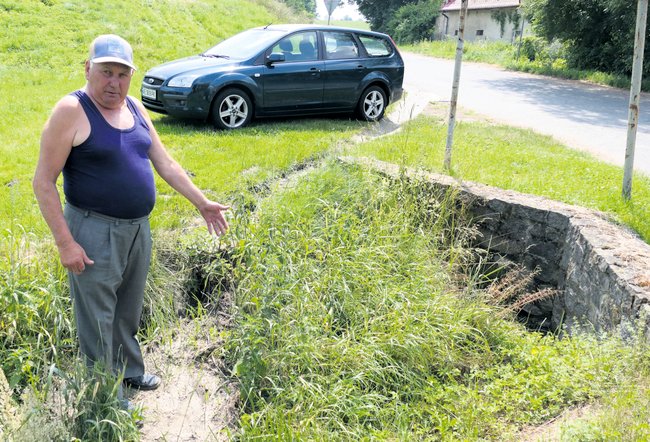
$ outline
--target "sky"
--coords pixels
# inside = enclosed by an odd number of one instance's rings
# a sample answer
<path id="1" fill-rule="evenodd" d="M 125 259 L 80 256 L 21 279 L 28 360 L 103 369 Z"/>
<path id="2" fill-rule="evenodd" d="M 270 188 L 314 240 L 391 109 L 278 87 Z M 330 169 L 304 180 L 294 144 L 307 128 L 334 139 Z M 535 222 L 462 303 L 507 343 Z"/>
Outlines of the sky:
<path id="1" fill-rule="evenodd" d="M 356 5 L 351 5 L 346 2 L 345 1 L 343 5 L 336 8 L 333 13 L 331 19 L 336 20 L 341 20 L 348 16 L 354 20 L 362 20 L 363 16 L 358 12 Z M 325 6 L 324 0 L 317 0 L 317 14 L 320 19 L 327 19 L 328 15 L 327 10 Z"/>

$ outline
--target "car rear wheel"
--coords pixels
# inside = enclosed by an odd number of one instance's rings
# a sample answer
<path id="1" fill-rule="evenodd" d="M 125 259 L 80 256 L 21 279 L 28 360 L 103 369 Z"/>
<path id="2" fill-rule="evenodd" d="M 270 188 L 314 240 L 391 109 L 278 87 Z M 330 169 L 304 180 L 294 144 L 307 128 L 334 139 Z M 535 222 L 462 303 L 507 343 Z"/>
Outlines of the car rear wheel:
<path id="1" fill-rule="evenodd" d="M 377 121 L 383 118 L 387 101 L 386 95 L 383 89 L 377 86 L 372 86 L 364 90 L 359 101 L 357 110 L 360 117 L 367 121 Z"/>
<path id="2" fill-rule="evenodd" d="M 219 93 L 215 99 L 212 106 L 211 117 L 213 123 L 217 128 L 226 130 L 237 129 L 245 126 L 251 121 L 253 113 L 252 102 L 248 94 L 239 89 L 229 88 Z"/>

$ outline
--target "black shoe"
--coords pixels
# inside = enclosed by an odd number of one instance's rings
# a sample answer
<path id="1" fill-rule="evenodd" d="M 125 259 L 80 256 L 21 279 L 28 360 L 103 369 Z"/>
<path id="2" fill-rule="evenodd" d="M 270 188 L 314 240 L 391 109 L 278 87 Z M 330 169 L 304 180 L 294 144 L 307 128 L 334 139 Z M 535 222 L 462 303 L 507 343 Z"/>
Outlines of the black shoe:
<path id="1" fill-rule="evenodd" d="M 143 390 L 154 390 L 160 386 L 161 380 L 158 376 L 151 374 L 146 373 L 137 377 L 125 378 L 123 382 L 126 386 L 134 389 Z"/>

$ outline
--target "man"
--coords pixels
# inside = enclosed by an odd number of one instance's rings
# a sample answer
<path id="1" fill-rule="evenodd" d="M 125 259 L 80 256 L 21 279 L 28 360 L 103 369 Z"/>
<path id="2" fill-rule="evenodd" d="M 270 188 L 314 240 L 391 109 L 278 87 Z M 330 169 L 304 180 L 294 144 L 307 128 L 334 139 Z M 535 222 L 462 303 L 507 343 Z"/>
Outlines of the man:
<path id="1" fill-rule="evenodd" d="M 89 59 L 85 63 L 86 87 L 59 100 L 42 132 L 40 154 L 33 182 L 34 191 L 44 218 L 52 233 L 63 265 L 68 271 L 71 295 L 73 299 L 80 349 L 89 367 L 101 361 L 117 373 L 124 371 L 124 383 L 133 388 L 148 390 L 157 388 L 161 381 L 158 376 L 145 373 L 142 355 L 136 336 L 143 304 L 143 296 L 151 254 L 151 238 L 148 217 L 155 203 L 154 179 L 151 163 L 162 178 L 197 207 L 206 222 L 210 233 L 221 235 L 229 228 L 223 213 L 228 207 L 209 200 L 192 182 L 177 162 L 166 151 L 145 108 L 139 101 L 127 95 L 134 69 L 132 50 L 128 42 L 116 35 L 101 35 L 91 43 Z M 62 172 L 64 178 L 65 210 L 62 209 L 56 182 Z"/>

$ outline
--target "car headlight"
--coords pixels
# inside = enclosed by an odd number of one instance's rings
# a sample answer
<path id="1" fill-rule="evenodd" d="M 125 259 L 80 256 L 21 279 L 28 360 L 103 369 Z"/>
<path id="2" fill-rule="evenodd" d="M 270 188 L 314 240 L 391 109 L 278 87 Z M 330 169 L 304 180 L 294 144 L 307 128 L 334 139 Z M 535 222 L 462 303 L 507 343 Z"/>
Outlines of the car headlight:
<path id="1" fill-rule="evenodd" d="M 193 73 L 193 75 L 180 75 L 173 78 L 169 81 L 168 86 L 171 87 L 184 87 L 188 88 L 192 86 L 193 82 L 200 76 Z"/>

